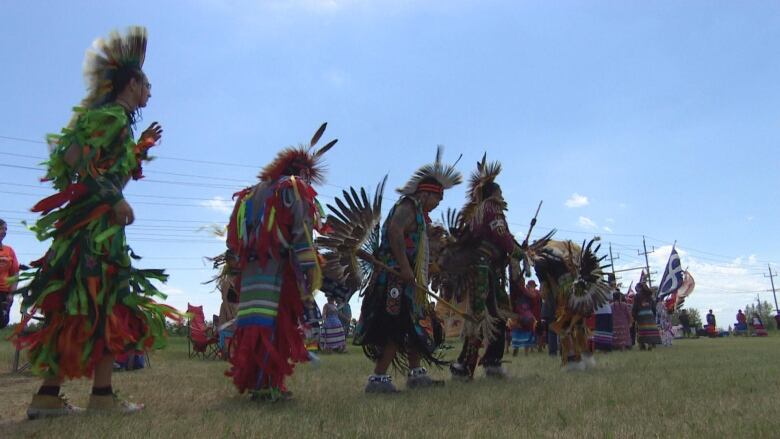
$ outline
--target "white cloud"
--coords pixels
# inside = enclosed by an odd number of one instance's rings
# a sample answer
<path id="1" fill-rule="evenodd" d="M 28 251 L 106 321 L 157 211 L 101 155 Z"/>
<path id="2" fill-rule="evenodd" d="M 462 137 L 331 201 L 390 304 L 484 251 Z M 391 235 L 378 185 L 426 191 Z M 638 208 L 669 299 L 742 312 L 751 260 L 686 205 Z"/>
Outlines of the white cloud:
<path id="1" fill-rule="evenodd" d="M 580 216 L 578 220 L 578 224 L 582 227 L 590 229 L 594 229 L 598 227 L 596 223 L 588 217 Z"/>
<path id="2" fill-rule="evenodd" d="M 177 296 L 184 295 L 184 291 L 181 289 L 170 285 L 164 284 L 158 287 L 158 289 L 165 294 L 169 296 Z"/>
<path id="3" fill-rule="evenodd" d="M 757 260 L 756 256 L 753 254 L 751 254 L 748 258 L 748 264 L 752 265 L 756 264 Z"/>
<path id="4" fill-rule="evenodd" d="M 579 194 L 575 192 L 570 198 L 565 201 L 566 207 L 572 208 L 576 208 L 586 206 L 590 203 L 589 202 L 588 197 Z"/>
<path id="5" fill-rule="evenodd" d="M 335 87 L 342 87 L 346 83 L 347 79 L 346 73 L 339 69 L 333 68 L 324 72 L 323 75 L 324 78 L 327 82 Z"/>
<path id="6" fill-rule="evenodd" d="M 609 233 L 613 232 L 613 231 L 610 227 L 606 226 L 605 227 L 604 225 L 603 230 Z"/>
<path id="7" fill-rule="evenodd" d="M 208 200 L 200 203 L 203 206 L 221 213 L 230 214 L 233 208 L 233 203 L 229 200 L 224 199 L 224 197 L 216 196 Z"/>

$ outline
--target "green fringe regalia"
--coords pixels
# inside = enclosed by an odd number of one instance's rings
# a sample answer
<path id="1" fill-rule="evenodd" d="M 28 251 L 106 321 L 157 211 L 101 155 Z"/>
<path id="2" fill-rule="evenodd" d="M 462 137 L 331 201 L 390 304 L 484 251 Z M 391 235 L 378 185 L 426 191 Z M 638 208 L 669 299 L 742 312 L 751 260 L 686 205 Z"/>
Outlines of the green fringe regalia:
<path id="1" fill-rule="evenodd" d="M 28 349 L 33 371 L 45 377 L 74 378 L 92 375 L 96 363 L 106 355 L 123 353 L 130 348 L 142 350 L 162 347 L 165 342 L 165 317 L 177 319 L 181 316 L 175 309 L 155 302 L 154 297 L 166 298 L 153 284 L 151 280 L 166 281 L 167 275 L 161 270 L 135 269 L 130 260 L 138 258 L 127 244 L 124 226 L 115 222 L 111 208 L 123 199 L 122 190 L 128 180 L 142 178 L 142 164 L 155 141 L 149 137 L 134 142 L 130 116 L 119 104 L 105 103 L 106 75 L 127 63 L 140 70 L 146 41 L 144 28 L 133 28 L 124 40 L 115 33 L 109 41 L 97 40 L 101 54 L 90 53 L 92 89 L 82 108 L 76 108 L 73 120 L 60 134 L 48 137 L 52 148 L 45 180 L 51 181 L 58 193 L 40 201 L 32 210 L 43 214 L 31 229 L 41 241 L 52 239 L 51 246 L 44 257 L 31 263 L 34 269 L 19 276 L 24 287 L 15 292 L 23 296 L 22 308 L 29 310 L 28 316 L 13 335 L 17 347 Z M 36 313 L 43 314 L 43 322 L 39 327 L 25 329 L 27 321 Z M 65 156 L 72 146 L 81 147 L 80 156 L 72 166 Z M 109 67 L 96 72 L 98 61 Z"/>

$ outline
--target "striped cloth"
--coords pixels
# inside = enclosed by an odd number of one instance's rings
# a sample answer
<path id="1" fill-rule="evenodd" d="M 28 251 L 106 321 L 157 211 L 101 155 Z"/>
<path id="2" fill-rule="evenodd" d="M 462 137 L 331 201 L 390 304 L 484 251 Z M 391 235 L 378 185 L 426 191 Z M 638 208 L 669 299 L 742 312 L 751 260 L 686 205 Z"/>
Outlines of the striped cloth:
<path id="1" fill-rule="evenodd" d="M 321 340 L 322 348 L 333 350 L 344 349 L 346 346 L 346 339 L 343 327 L 340 321 L 336 320 L 336 322 L 326 322 L 321 334 Z"/>
<path id="2" fill-rule="evenodd" d="M 343 326 L 337 314 L 337 308 L 329 303 L 325 305 L 325 313 L 327 316 L 323 325 L 321 336 L 321 348 L 327 350 L 342 350 L 346 348 L 346 335 L 344 331 Z"/>
<path id="3" fill-rule="evenodd" d="M 661 343 L 660 335 L 654 313 L 649 309 L 643 309 L 638 312 L 637 324 L 638 332 L 638 343 L 657 345 Z"/>
<path id="4" fill-rule="evenodd" d="M 516 328 L 511 330 L 511 343 L 513 348 L 520 348 L 533 347 L 536 342 L 535 337 L 532 331 Z"/>
<path id="5" fill-rule="evenodd" d="M 603 330 L 599 330 L 598 321 L 598 316 L 597 318 L 597 328 L 594 332 L 594 341 L 596 350 L 605 351 L 611 351 L 613 342 L 613 335 L 611 331 Z"/>
<path id="6" fill-rule="evenodd" d="M 613 319 L 611 307 L 609 303 L 606 303 L 597 309 L 595 315 L 595 328 L 593 337 L 595 350 L 603 351 L 606 352 L 611 351 L 613 342 Z"/>
<path id="7" fill-rule="evenodd" d="M 613 348 L 617 349 L 621 349 L 626 347 L 630 347 L 632 343 L 631 338 L 630 326 L 631 312 L 627 303 L 623 302 L 615 302 L 612 306 L 613 328 Z"/>
<path id="8" fill-rule="evenodd" d="M 261 269 L 255 264 L 250 264 L 246 267 L 242 276 L 239 309 L 237 315 L 237 327 L 259 326 L 273 329 L 278 311 L 279 298 L 281 290 L 281 276 L 266 274 L 273 271 L 268 269 L 270 265 L 276 265 L 274 261 L 269 261 L 265 270 Z"/>

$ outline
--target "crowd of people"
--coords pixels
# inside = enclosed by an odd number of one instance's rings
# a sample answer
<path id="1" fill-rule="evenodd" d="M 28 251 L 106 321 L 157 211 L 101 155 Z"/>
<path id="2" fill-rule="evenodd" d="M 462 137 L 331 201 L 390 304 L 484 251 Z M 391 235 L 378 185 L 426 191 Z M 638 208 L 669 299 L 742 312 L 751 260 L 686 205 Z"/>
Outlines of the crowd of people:
<path id="1" fill-rule="evenodd" d="M 633 296 L 625 296 L 606 280 L 596 238 L 582 246 L 569 240 L 552 240 L 552 233 L 529 243 L 534 218 L 523 242 L 516 240 L 504 216 L 508 207 L 498 180 L 502 165 L 483 157 L 471 175 L 465 203 L 447 226 L 433 224 L 429 215 L 442 201 L 446 191 L 464 180 L 454 164 L 445 164 L 440 147 L 433 162 L 420 167 L 398 191 L 398 198 L 382 219 L 383 179 L 371 201 L 364 190 L 345 193 L 327 217 L 318 202 L 315 186 L 324 183 L 323 158 L 337 140 L 316 149 L 326 129 L 323 123 L 307 145 L 284 148 L 260 173 L 258 183 L 234 193 L 235 205 L 228 220 L 225 253 L 216 259 L 222 267 L 224 309 L 219 319 L 230 334 L 229 376 L 238 391 L 257 401 L 279 401 L 293 397 L 286 384 L 296 365 L 312 360 L 312 352 L 345 352 L 349 335 L 373 364 L 364 389 L 366 393 L 396 393 L 390 369 L 405 375 L 408 390 L 445 385 L 429 375 L 428 367 L 448 367 L 452 379 L 470 381 L 481 367 L 487 379 L 504 379 L 503 357 L 510 346 L 514 355 L 543 349 L 560 356 L 563 367 L 577 370 L 593 364 L 594 351 L 626 350 L 638 343 L 640 350 L 671 344 L 671 322 L 666 308 L 649 285 L 640 281 Z M 133 210 L 122 194 L 127 184 L 142 177 L 149 150 L 160 140 L 163 130 L 156 121 L 134 139 L 135 126 L 151 95 L 151 85 L 143 69 L 147 40 L 145 28 L 133 27 L 124 35 L 117 33 L 97 42 L 85 61 L 89 92 L 62 133 L 49 139 L 52 146 L 46 177 L 58 192 L 32 207 L 42 216 L 31 228 L 42 241 L 53 237 L 49 251 L 18 277 L 18 263 L 10 247 L 2 245 L 6 223 L 0 223 L 0 294 L 5 325 L 12 293 L 21 295 L 23 308 L 41 316 L 42 324 L 28 331 L 17 330 L 12 337 L 18 348 L 28 350 L 33 371 L 44 379 L 27 410 L 29 419 L 82 413 L 59 393 L 63 380 L 87 377 L 94 380 L 87 410 L 135 413 L 144 407 L 118 397 L 111 386 L 114 362 L 165 345 L 165 319 L 181 320 L 182 313 L 155 300 L 165 297 L 152 283 L 168 278 L 163 270 L 135 269 L 124 231 L 135 219 Z M 463 319 L 460 351 L 454 362 L 442 359 L 443 326 L 430 297 Z M 353 329 L 349 300 L 358 290 L 362 296 L 360 318 Z M 328 300 L 321 311 L 314 300 L 315 291 L 323 291 Z M 454 298 L 467 305 L 462 309 L 448 302 Z M 714 315 L 709 314 L 708 325 L 715 328 Z M 529 279 L 534 271 L 541 285 Z M 764 327 L 753 318 L 752 327 Z"/>
<path id="2" fill-rule="evenodd" d="M 768 334 L 764 326 L 764 324 L 760 316 L 757 312 L 753 312 L 749 320 L 747 316 L 740 308 L 736 316 L 736 320 L 732 332 L 736 336 L 767 336 Z"/>
<path id="3" fill-rule="evenodd" d="M 623 294 L 615 285 L 611 299 L 595 309 L 593 313 L 586 318 L 586 325 L 588 329 L 588 353 L 631 350 L 637 343 L 640 350 L 652 350 L 656 345 L 670 346 L 676 335 L 673 330 L 671 316 L 663 301 L 654 299 L 653 290 L 640 283 L 637 293 Z M 521 348 L 526 356 L 531 352 L 541 352 L 546 348 L 549 355 L 558 356 L 559 336 L 550 329 L 550 323 L 555 321 L 555 315 L 550 309 L 549 300 L 545 300 L 536 288 L 536 281 L 530 280 L 514 305 L 516 319 L 509 319 L 507 330 L 511 337 L 507 343 L 506 352 L 512 349 L 513 356 L 517 356 Z M 682 310 L 679 316 L 684 329 L 691 330 L 687 321 L 687 311 Z"/>

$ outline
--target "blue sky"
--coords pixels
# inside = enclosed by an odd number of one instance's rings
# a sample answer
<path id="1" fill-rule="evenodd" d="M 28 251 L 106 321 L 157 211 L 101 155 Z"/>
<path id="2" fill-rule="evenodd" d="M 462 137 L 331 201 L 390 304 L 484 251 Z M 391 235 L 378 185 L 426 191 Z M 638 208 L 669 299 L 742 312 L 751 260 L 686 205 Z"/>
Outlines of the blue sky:
<path id="1" fill-rule="evenodd" d="M 307 140 L 322 121 L 330 122 L 326 137 L 341 139 L 328 156 L 328 184 L 319 189 L 326 203 L 345 186 L 373 186 L 387 172 L 391 189 L 400 186 L 419 165 L 432 160 L 437 143 L 446 145 L 445 156 L 452 160 L 463 154 L 459 167 L 467 175 L 483 152 L 505 164 L 500 179 L 509 202 L 511 227 L 522 236 L 539 200 L 545 200 L 535 235 L 558 227 L 558 237 L 580 240 L 597 235 L 612 245 L 619 269 L 641 265 L 642 234 L 655 250 L 649 262 L 659 278 L 674 240 L 698 285 L 688 304 L 704 312 L 711 307 L 726 325 L 738 309 L 757 297 L 772 302 L 766 265 L 780 263 L 777 234 L 780 101 L 780 4 L 774 2 L 697 2 L 339 1 L 200 1 L 184 2 L 53 2 L 4 2 L 0 9 L 5 23 L 0 33 L 3 93 L 0 122 L 0 216 L 11 224 L 7 241 L 25 262 L 40 256 L 47 248 L 20 225 L 34 202 L 51 191 L 36 181 L 44 172 L 13 166 L 34 167 L 47 154 L 43 135 L 60 130 L 85 92 L 80 65 L 93 39 L 133 23 L 148 26 L 150 37 L 145 69 L 154 89 L 141 126 L 159 120 L 166 130 L 156 161 L 146 166 L 147 181 L 131 183 L 126 192 L 138 220 L 127 232 L 133 249 L 144 257 L 141 266 L 169 268 L 169 302 L 183 309 L 188 301 L 205 305 L 206 314 L 218 312 L 219 296 L 202 284 L 213 274 L 202 258 L 222 252 L 223 244 L 199 228 L 227 222 L 230 195 L 248 183 L 279 148 Z M 448 193 L 442 207 L 463 205 L 463 186 Z M 620 280 L 627 285 L 639 275 L 631 271 Z"/>

